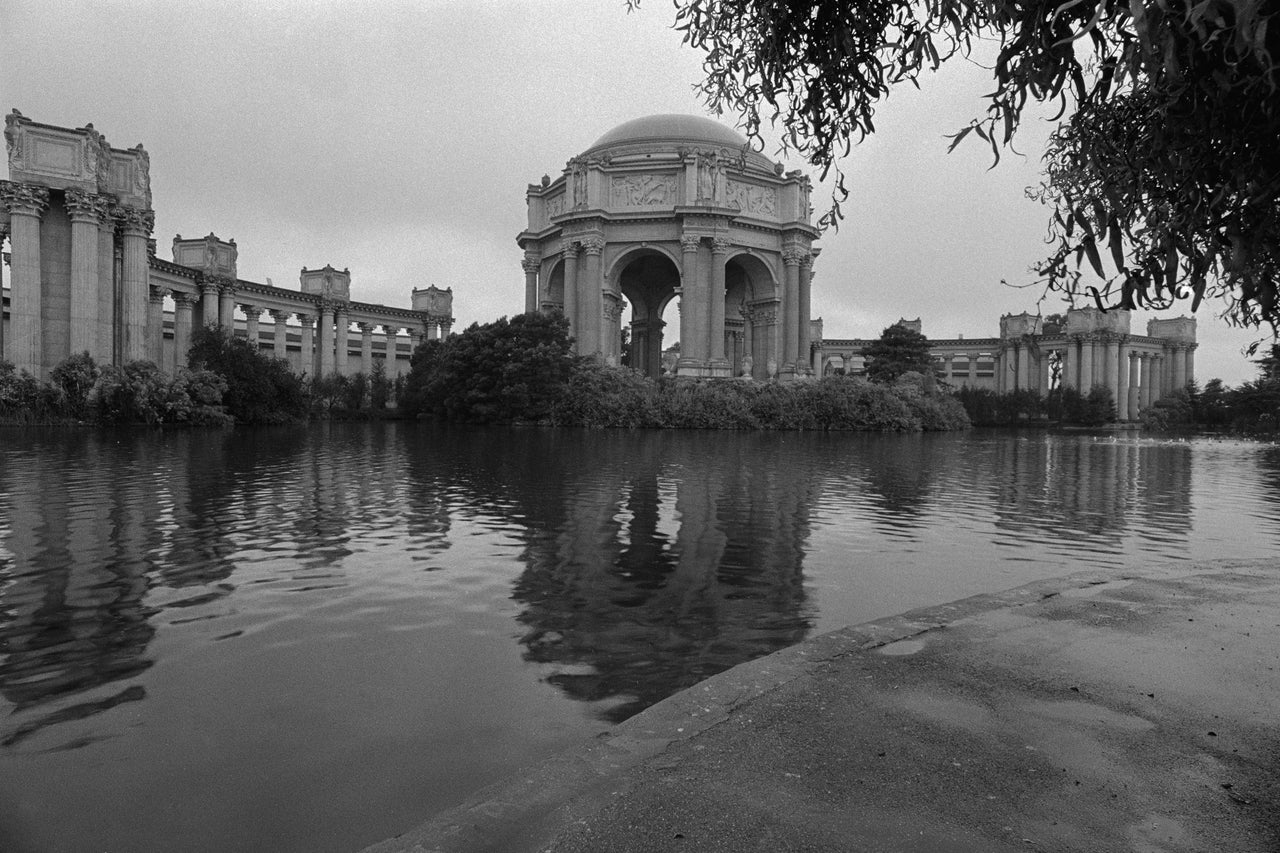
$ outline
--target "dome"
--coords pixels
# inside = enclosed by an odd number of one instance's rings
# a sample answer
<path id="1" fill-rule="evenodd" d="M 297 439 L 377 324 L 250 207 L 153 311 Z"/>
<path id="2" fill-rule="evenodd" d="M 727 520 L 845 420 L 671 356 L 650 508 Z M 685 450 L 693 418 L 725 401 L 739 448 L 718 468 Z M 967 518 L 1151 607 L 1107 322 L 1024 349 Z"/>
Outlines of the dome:
<path id="1" fill-rule="evenodd" d="M 711 119 L 686 114 L 659 114 L 631 120 L 617 126 L 600 137 L 588 150 L 619 145 L 640 144 L 647 142 L 689 142 L 741 149 L 748 141 L 736 131 Z"/>

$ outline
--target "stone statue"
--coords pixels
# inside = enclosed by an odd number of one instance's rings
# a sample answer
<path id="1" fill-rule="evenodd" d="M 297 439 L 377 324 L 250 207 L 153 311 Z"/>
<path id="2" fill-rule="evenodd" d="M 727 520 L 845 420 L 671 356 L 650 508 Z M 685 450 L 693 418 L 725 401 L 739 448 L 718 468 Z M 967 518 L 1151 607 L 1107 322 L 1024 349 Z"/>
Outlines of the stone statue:
<path id="1" fill-rule="evenodd" d="M 778 365 L 776 360 L 772 358 L 768 359 L 766 364 L 767 374 L 770 379 L 773 379 L 777 377 L 778 369 Z"/>
<path id="2" fill-rule="evenodd" d="M 700 152 L 698 156 L 698 175 L 697 192 L 698 200 L 711 202 L 715 200 L 716 181 L 719 171 L 718 155 L 714 152 Z"/>
<path id="3" fill-rule="evenodd" d="M 149 172 L 150 162 L 148 153 L 140 142 L 133 150 L 137 156 L 137 165 L 134 180 L 134 187 L 136 194 L 147 199 L 149 205 L 151 201 L 151 193 Z"/>
<path id="4" fill-rule="evenodd" d="M 754 361 L 751 355 L 747 354 L 742 360 L 741 365 L 741 375 L 749 378 L 753 376 Z"/>
<path id="5" fill-rule="evenodd" d="M 24 168 L 23 154 L 19 139 L 18 125 L 23 116 L 15 107 L 6 117 L 4 134 L 10 168 Z"/>
<path id="6" fill-rule="evenodd" d="M 587 202 L 587 173 L 585 164 L 579 159 L 571 160 L 572 195 L 571 202 L 573 208 L 584 206 Z"/>

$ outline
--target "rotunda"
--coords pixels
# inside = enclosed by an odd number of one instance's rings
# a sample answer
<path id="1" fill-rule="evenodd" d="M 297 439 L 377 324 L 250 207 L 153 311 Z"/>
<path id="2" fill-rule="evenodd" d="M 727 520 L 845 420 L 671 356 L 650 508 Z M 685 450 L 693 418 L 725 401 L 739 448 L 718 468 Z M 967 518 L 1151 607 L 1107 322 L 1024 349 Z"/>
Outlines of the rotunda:
<path id="1" fill-rule="evenodd" d="M 525 312 L 560 310 L 568 317 L 578 352 L 616 365 L 621 355 L 621 325 L 628 302 L 631 307 L 631 365 L 654 377 L 661 372 L 665 309 L 673 298 L 680 298 L 678 376 L 790 378 L 811 374 L 809 332 L 811 271 L 818 231 L 810 222 L 810 179 L 753 151 L 741 134 L 710 119 L 685 115 L 654 115 L 622 123 L 568 162 L 560 177 L 528 185 L 528 226 L 516 238 L 524 252 Z"/>

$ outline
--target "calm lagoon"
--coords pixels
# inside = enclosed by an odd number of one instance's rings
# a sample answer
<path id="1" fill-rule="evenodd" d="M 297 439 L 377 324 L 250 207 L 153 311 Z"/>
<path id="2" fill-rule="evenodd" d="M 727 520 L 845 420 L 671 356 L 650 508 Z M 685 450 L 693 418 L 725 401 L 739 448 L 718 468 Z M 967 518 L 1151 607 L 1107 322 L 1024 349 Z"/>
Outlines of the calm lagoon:
<path id="1" fill-rule="evenodd" d="M 918 435 L 569 431 L 376 423 L 233 431 L 123 432 L 0 429 L 0 851 L 350 851 L 397 833 L 530 762 L 552 754 L 713 673 L 837 627 L 1093 567 L 1124 569 L 1202 559 L 1280 557 L 1280 446 L 1250 442 L 987 432 Z"/>

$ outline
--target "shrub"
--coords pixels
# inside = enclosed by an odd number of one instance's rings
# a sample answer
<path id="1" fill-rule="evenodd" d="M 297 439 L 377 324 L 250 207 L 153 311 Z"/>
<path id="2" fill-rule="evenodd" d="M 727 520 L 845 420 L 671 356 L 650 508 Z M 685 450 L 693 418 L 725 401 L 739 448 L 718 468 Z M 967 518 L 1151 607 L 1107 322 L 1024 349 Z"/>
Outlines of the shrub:
<path id="1" fill-rule="evenodd" d="M 285 361 L 267 356 L 243 339 L 234 338 L 223 329 L 210 327 L 198 330 L 193 334 L 188 363 L 193 370 L 208 369 L 226 379 L 227 387 L 223 400 L 226 409 L 239 423 L 284 423 L 305 419 L 308 409 L 308 403 L 302 380 L 291 371 Z"/>
<path id="2" fill-rule="evenodd" d="M 101 372 L 87 351 L 69 356 L 51 370 L 52 384 L 62 391 L 64 409 L 68 416 L 77 419 L 84 419 L 89 413 L 88 399 L 90 392 L 99 378 Z"/>
<path id="3" fill-rule="evenodd" d="M 546 420 L 568 381 L 573 364 L 567 321 L 561 315 L 525 314 L 482 325 L 474 324 L 464 331 L 443 341 L 426 341 L 414 351 L 409 375 L 403 378 L 398 404 L 409 413 L 429 412 L 450 420 L 478 423 Z"/>

